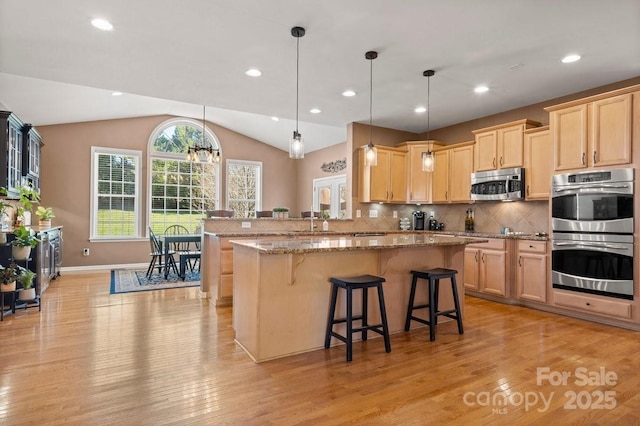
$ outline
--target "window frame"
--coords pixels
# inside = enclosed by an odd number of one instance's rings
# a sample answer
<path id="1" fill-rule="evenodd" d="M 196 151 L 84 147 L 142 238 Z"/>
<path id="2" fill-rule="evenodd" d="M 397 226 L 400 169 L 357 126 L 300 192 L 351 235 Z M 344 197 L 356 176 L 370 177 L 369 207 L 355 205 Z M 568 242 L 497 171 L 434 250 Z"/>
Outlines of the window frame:
<path id="1" fill-rule="evenodd" d="M 136 240 L 141 238 L 141 230 L 142 202 L 141 187 L 142 173 L 141 169 L 142 161 L 142 151 L 137 150 L 91 146 L 91 187 L 90 210 L 90 226 L 89 241 L 123 241 Z M 134 203 L 134 231 L 132 235 L 126 236 L 119 236 L 115 235 L 109 236 L 103 236 L 97 235 L 98 223 L 98 193 L 97 189 L 98 181 L 98 167 L 97 162 L 100 155 L 108 155 L 112 156 L 116 155 L 127 156 L 132 156 L 135 160 L 135 181 L 134 186 L 135 190 Z"/>
<path id="2" fill-rule="evenodd" d="M 230 177 L 229 168 L 234 165 L 253 166 L 258 168 L 258 172 L 256 175 L 256 195 L 254 216 L 248 218 L 255 218 L 255 211 L 261 211 L 262 207 L 263 167 L 263 163 L 259 161 L 228 159 L 227 158 L 225 166 L 225 175 L 226 179 L 225 184 L 225 205 L 227 210 L 230 210 L 230 202 L 229 189 Z"/>

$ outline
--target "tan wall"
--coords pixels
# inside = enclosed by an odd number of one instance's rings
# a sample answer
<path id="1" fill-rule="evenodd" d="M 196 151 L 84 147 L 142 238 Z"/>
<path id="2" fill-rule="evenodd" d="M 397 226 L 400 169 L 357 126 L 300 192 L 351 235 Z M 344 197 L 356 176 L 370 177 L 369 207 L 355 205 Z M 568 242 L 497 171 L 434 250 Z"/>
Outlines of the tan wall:
<path id="1" fill-rule="evenodd" d="M 147 148 L 150 135 L 157 126 L 172 116 L 153 116 L 138 118 L 67 124 L 37 127 L 45 144 L 42 153 L 42 204 L 53 207 L 56 213 L 54 225 L 64 225 L 64 266 L 77 266 L 146 263 L 149 259 L 149 240 L 133 242 L 89 242 L 91 178 L 91 146 L 132 149 L 142 151 L 142 211 L 146 212 L 147 194 Z M 269 206 L 280 203 L 296 206 L 296 161 L 288 158 L 288 153 L 211 123 L 207 123 L 221 144 L 223 159 L 259 160 L 263 162 L 264 196 L 263 204 Z M 81 256 L 84 247 L 90 248 L 91 255 L 87 257 Z M 221 201 L 224 206 L 224 180 L 221 185 Z M 147 229 L 146 218 L 143 214 L 142 230 Z"/>

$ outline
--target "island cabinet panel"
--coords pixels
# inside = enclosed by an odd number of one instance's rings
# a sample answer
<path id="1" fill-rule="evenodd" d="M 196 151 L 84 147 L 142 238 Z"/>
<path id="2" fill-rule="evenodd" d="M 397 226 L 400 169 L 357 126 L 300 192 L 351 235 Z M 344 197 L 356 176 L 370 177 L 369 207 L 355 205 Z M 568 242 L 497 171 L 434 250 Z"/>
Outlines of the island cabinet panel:
<path id="1" fill-rule="evenodd" d="M 631 164 L 632 160 L 633 118 L 633 108 L 634 98 L 639 96 L 640 92 L 629 92 L 629 88 L 546 108 L 550 113 L 550 126 L 554 150 L 554 167 L 556 171 Z"/>

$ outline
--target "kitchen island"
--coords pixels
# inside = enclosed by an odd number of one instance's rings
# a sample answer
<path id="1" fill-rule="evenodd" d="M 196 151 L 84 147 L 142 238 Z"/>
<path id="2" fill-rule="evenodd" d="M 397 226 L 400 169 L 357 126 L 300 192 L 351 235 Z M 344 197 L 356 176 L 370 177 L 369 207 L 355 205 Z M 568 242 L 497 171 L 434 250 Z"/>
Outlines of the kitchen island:
<path id="1" fill-rule="evenodd" d="M 255 362 L 259 362 L 323 348 L 326 323 L 330 299 L 329 278 L 370 274 L 385 277 L 384 291 L 389 328 L 391 333 L 403 331 L 411 282 L 410 269 L 445 267 L 457 270 L 458 294 L 464 295 L 464 245 L 487 241 L 482 239 L 417 233 L 413 234 L 402 233 L 377 236 L 336 236 L 275 240 L 265 239 L 232 241 L 234 253 L 233 264 L 233 323 L 237 342 Z M 440 309 L 453 308 L 451 289 L 442 285 L 440 296 Z M 369 315 L 371 323 L 380 319 L 376 298 L 370 297 Z M 418 287 L 416 302 L 426 302 L 426 285 Z M 344 314 L 344 294 L 339 294 L 337 309 L 338 315 Z M 354 312 L 359 312 L 360 297 L 355 297 Z M 464 300 L 461 298 L 461 306 L 464 316 Z M 344 335 L 344 327 L 337 331 Z"/>

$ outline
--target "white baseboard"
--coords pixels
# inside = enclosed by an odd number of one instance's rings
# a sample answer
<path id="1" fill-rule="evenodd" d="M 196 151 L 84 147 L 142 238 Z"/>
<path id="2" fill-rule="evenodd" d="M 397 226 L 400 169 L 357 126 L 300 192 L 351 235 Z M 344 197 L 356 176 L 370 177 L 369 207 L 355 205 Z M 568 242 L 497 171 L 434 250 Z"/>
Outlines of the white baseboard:
<path id="1" fill-rule="evenodd" d="M 61 273 L 74 273 L 89 272 L 106 271 L 110 271 L 114 269 L 145 269 L 150 265 L 147 263 L 140 263 L 136 264 L 126 264 L 104 265 L 91 265 L 85 266 L 63 267 L 61 269 Z"/>

